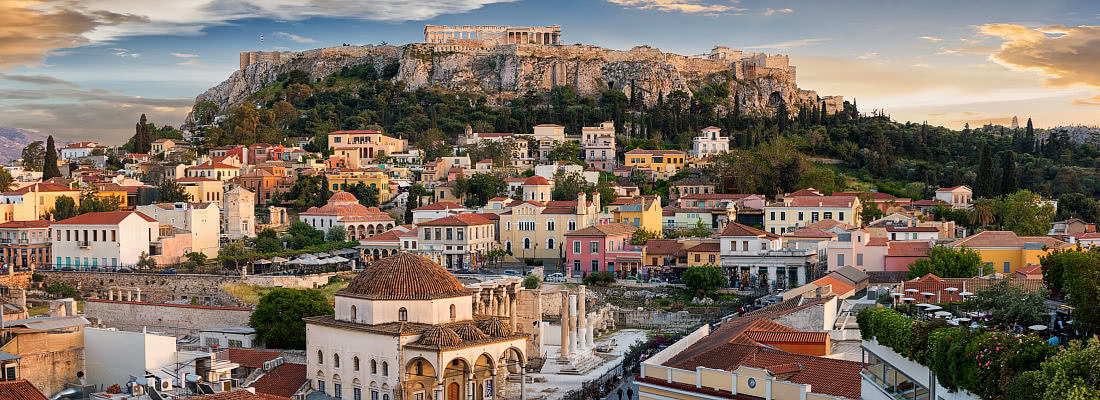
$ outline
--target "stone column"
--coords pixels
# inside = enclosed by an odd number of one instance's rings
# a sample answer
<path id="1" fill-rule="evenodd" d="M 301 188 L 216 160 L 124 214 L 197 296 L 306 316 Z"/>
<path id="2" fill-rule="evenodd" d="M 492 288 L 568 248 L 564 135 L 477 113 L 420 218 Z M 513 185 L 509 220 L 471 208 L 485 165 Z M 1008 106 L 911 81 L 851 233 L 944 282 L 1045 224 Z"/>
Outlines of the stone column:
<path id="1" fill-rule="evenodd" d="M 438 383 L 436 388 L 435 391 L 435 400 L 443 400 L 442 397 L 443 390 L 443 385 L 442 383 Z"/>
<path id="2" fill-rule="evenodd" d="M 497 368 L 490 369 L 490 380 L 492 387 L 491 398 L 485 400 L 494 400 L 498 399 L 497 374 Z"/>
<path id="3" fill-rule="evenodd" d="M 578 337 L 577 330 L 578 326 L 577 303 L 577 295 L 569 295 L 569 302 L 570 305 L 569 310 L 570 329 L 569 336 L 570 344 L 573 349 L 573 354 L 577 354 L 577 349 Z"/>
<path id="4" fill-rule="evenodd" d="M 585 286 L 581 285 L 579 288 L 577 298 L 577 319 L 578 323 L 577 328 L 578 342 L 577 351 L 588 350 L 587 335 L 588 327 L 585 301 Z"/>
<path id="5" fill-rule="evenodd" d="M 115 297 L 114 288 L 108 288 L 108 300 L 115 300 Z"/>
<path id="6" fill-rule="evenodd" d="M 480 291 L 478 291 L 473 293 L 473 301 L 472 308 L 474 309 L 471 311 L 475 314 L 480 314 Z"/>
<path id="7" fill-rule="evenodd" d="M 143 301 L 140 299 L 142 299 L 141 292 L 142 294 L 142 289 L 138 288 L 136 289 L 135 290 L 136 299 L 135 301 L 139 302 Z"/>
<path id="8" fill-rule="evenodd" d="M 128 289 L 126 293 L 127 302 L 128 301 L 133 301 L 133 291 L 129 289 Z"/>
<path id="9" fill-rule="evenodd" d="M 511 326 L 514 333 L 517 329 L 518 317 L 518 292 L 511 292 L 511 301 L 510 305 L 511 313 L 510 312 Z"/>
<path id="10" fill-rule="evenodd" d="M 561 309 L 561 339 L 560 354 L 559 359 L 568 360 L 570 351 L 569 340 L 569 332 L 570 328 L 569 319 L 569 296 L 568 292 L 563 290 L 561 293 L 562 302 Z"/>
<path id="11" fill-rule="evenodd" d="M 476 379 L 475 374 L 471 372 L 468 377 L 467 394 L 466 398 L 469 400 L 475 400 L 475 394 L 477 387 Z"/>
<path id="12" fill-rule="evenodd" d="M 520 384 L 520 400 L 526 400 L 525 379 L 525 365 L 520 364 L 520 375 L 521 379 Z"/>

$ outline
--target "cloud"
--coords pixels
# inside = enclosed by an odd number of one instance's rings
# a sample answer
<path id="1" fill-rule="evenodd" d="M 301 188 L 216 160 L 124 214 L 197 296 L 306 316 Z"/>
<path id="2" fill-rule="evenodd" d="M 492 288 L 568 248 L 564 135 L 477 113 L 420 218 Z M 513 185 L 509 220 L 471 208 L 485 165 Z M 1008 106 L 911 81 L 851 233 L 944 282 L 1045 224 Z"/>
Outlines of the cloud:
<path id="1" fill-rule="evenodd" d="M 929 40 L 927 41 L 938 42 L 943 40 L 940 38 L 929 36 L 921 36 L 920 39 Z"/>
<path id="2" fill-rule="evenodd" d="M 291 40 L 298 43 L 313 43 L 317 42 L 316 40 L 309 38 L 297 35 L 284 32 L 275 32 L 274 36 L 279 37 L 283 37 Z"/>
<path id="3" fill-rule="evenodd" d="M 199 56 L 194 54 L 180 53 L 170 53 L 170 55 L 180 58 L 195 58 Z"/>
<path id="4" fill-rule="evenodd" d="M 857 57 L 860 59 L 866 60 L 878 58 L 878 53 L 876 52 L 869 52 Z"/>
<path id="5" fill-rule="evenodd" d="M 19 66 L 40 66 L 44 59 L 64 49 L 106 42 L 125 37 L 147 35 L 201 35 L 207 27 L 229 25 L 243 19 L 262 18 L 297 21 L 318 17 L 329 17 L 394 22 L 431 19 L 441 15 L 467 13 L 490 4 L 511 2 L 519 0 L 421 0 L 413 2 L 402 0 L 372 0 L 366 3 L 346 0 L 303 2 L 285 0 L 181 1 L 53 0 L 0 0 L 0 71 Z"/>
<path id="6" fill-rule="evenodd" d="M 819 44 L 825 41 L 832 40 L 827 38 L 813 38 L 809 39 L 801 39 L 769 44 L 764 45 L 748 46 L 745 48 L 752 49 L 785 49 Z"/>
<path id="7" fill-rule="evenodd" d="M 712 16 L 720 13 L 745 11 L 748 8 L 741 8 L 720 4 L 712 4 L 705 3 L 695 0 L 607 0 L 609 2 L 629 8 L 641 10 L 656 10 L 666 12 L 697 13 L 704 13 L 704 15 Z"/>
<path id="8" fill-rule="evenodd" d="M 955 55 L 960 53 L 960 51 L 956 49 L 940 48 L 941 49 L 935 53 L 938 55 Z"/>
<path id="9" fill-rule="evenodd" d="M 913 67 L 925 68 L 929 68 L 933 67 L 931 65 L 924 62 L 920 62 L 912 64 Z"/>
<path id="10" fill-rule="evenodd" d="M 59 86 L 78 87 L 80 86 L 72 82 L 44 75 L 22 75 L 0 74 L 0 79 L 16 82 L 47 86 Z"/>
<path id="11" fill-rule="evenodd" d="M 182 120 L 195 101 L 191 98 L 153 98 L 124 95 L 111 91 L 100 89 L 45 88 L 41 89 L 0 89 L 0 98 L 22 100 L 13 104 L 0 104 L 0 120 L 6 126 L 38 131 L 43 133 L 63 136 L 65 140 L 94 140 L 99 142 L 116 143 L 124 142 L 133 132 L 133 125 L 142 113 L 147 114 L 149 120 L 158 124 L 177 123 Z"/>
<path id="12" fill-rule="evenodd" d="M 177 65 L 184 66 L 192 66 L 201 67 L 206 65 L 201 64 L 199 60 L 193 58 L 183 62 L 177 63 Z"/>
<path id="13" fill-rule="evenodd" d="M 978 43 L 984 41 L 981 39 L 976 39 L 960 38 L 959 41 L 969 44 L 973 44 Z"/>
<path id="14" fill-rule="evenodd" d="M 788 8 L 778 9 L 768 8 L 761 14 L 765 16 L 770 16 L 777 13 L 790 13 L 794 11 L 793 9 Z"/>
<path id="15" fill-rule="evenodd" d="M 1100 106 L 1100 94 L 1099 94 L 1089 98 L 1078 99 L 1074 99 L 1071 104 L 1079 105 L 1096 106 Z"/>
<path id="16" fill-rule="evenodd" d="M 127 57 L 136 58 L 140 56 L 140 54 L 138 53 L 133 53 L 128 50 L 129 49 L 121 48 L 113 48 L 112 50 L 116 56 L 123 57 Z"/>
<path id="17" fill-rule="evenodd" d="M 999 49 L 990 56 L 992 60 L 1007 67 L 1019 70 L 1034 71 L 1044 76 L 1042 82 L 1049 87 L 1059 88 L 1082 86 L 1100 89 L 1100 68 L 1095 68 L 1100 62 L 1100 26 L 1080 26 L 1070 27 L 1059 25 L 1035 28 L 1011 24 L 990 24 L 977 27 L 979 33 L 1005 40 Z M 1078 104 L 1089 104 L 1096 103 L 1097 97 L 1074 103 Z"/>

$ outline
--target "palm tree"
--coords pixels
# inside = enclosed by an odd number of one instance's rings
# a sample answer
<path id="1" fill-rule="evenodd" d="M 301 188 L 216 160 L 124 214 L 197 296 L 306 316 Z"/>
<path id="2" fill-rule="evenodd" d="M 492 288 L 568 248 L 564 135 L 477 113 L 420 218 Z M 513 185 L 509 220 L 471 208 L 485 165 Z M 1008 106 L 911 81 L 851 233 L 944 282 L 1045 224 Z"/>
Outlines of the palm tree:
<path id="1" fill-rule="evenodd" d="M 994 215 L 992 201 L 984 198 L 981 198 L 974 201 L 973 209 L 969 212 L 969 220 L 972 225 L 987 226 L 991 225 L 994 221 Z"/>

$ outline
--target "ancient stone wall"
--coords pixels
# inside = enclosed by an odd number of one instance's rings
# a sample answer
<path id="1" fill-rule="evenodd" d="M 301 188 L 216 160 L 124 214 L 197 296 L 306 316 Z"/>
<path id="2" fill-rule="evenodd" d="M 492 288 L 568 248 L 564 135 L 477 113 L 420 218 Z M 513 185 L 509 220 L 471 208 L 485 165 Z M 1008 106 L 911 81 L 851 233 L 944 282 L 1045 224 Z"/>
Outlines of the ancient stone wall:
<path id="1" fill-rule="evenodd" d="M 141 300 L 156 303 L 196 299 L 201 304 L 210 304 L 221 286 L 231 284 L 239 284 L 244 281 L 240 276 L 200 275 L 181 274 L 173 275 L 126 273 L 84 272 L 40 271 L 45 278 L 44 284 L 63 283 L 75 288 L 86 298 L 108 298 L 107 291 L 112 288 L 133 289 L 141 289 Z"/>
<path id="2" fill-rule="evenodd" d="M 0 286 L 9 287 L 13 287 L 28 288 L 33 274 L 30 272 L 17 272 L 10 275 L 4 274 L 0 274 Z"/>
<path id="3" fill-rule="evenodd" d="M 536 290 L 519 290 L 518 294 L 516 319 L 517 317 L 516 325 L 519 332 L 531 335 L 527 343 L 528 344 L 525 354 L 532 355 L 536 355 L 541 354 L 541 325 L 542 316 L 541 312 L 544 303 L 540 291 Z"/>
<path id="4" fill-rule="evenodd" d="M 35 387 L 48 396 L 63 390 L 66 383 L 77 382 L 77 372 L 85 370 L 84 348 L 80 347 L 48 352 L 21 355 L 19 361 L 19 378 L 29 380 Z"/>
<path id="5" fill-rule="evenodd" d="M 220 307 L 117 301 L 90 299 L 85 302 L 84 315 L 97 327 L 114 328 L 125 331 L 140 332 L 144 329 L 170 335 L 180 336 L 185 335 L 198 335 L 200 329 L 219 327 L 246 327 L 253 310 L 246 308 Z"/>

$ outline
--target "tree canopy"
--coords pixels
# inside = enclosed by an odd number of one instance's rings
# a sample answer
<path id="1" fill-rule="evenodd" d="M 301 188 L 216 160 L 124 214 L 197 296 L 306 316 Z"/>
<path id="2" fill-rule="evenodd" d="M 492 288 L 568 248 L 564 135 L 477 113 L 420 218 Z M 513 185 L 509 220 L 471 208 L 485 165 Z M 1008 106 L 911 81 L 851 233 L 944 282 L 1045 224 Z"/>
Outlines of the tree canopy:
<path id="1" fill-rule="evenodd" d="M 936 246 L 927 251 L 928 258 L 915 260 L 909 267 L 908 278 L 915 279 L 930 273 L 942 278 L 967 278 L 977 276 L 983 263 L 980 254 L 975 251 L 964 246 L 958 249 L 942 246 Z"/>
<path id="2" fill-rule="evenodd" d="M 308 317 L 326 315 L 332 315 L 334 311 L 328 300 L 318 290 L 308 289 L 299 289 L 277 288 L 262 296 L 255 310 L 250 317 L 249 326 L 256 329 L 257 338 L 265 347 L 273 349 L 291 349 L 304 350 L 306 343 L 306 330 L 305 323 L 302 319 Z"/>
<path id="3" fill-rule="evenodd" d="M 726 278 L 720 269 L 713 265 L 708 264 L 706 265 L 689 267 L 682 275 L 682 280 L 689 290 L 697 294 L 703 295 L 712 293 L 719 288 L 728 285 Z"/>

